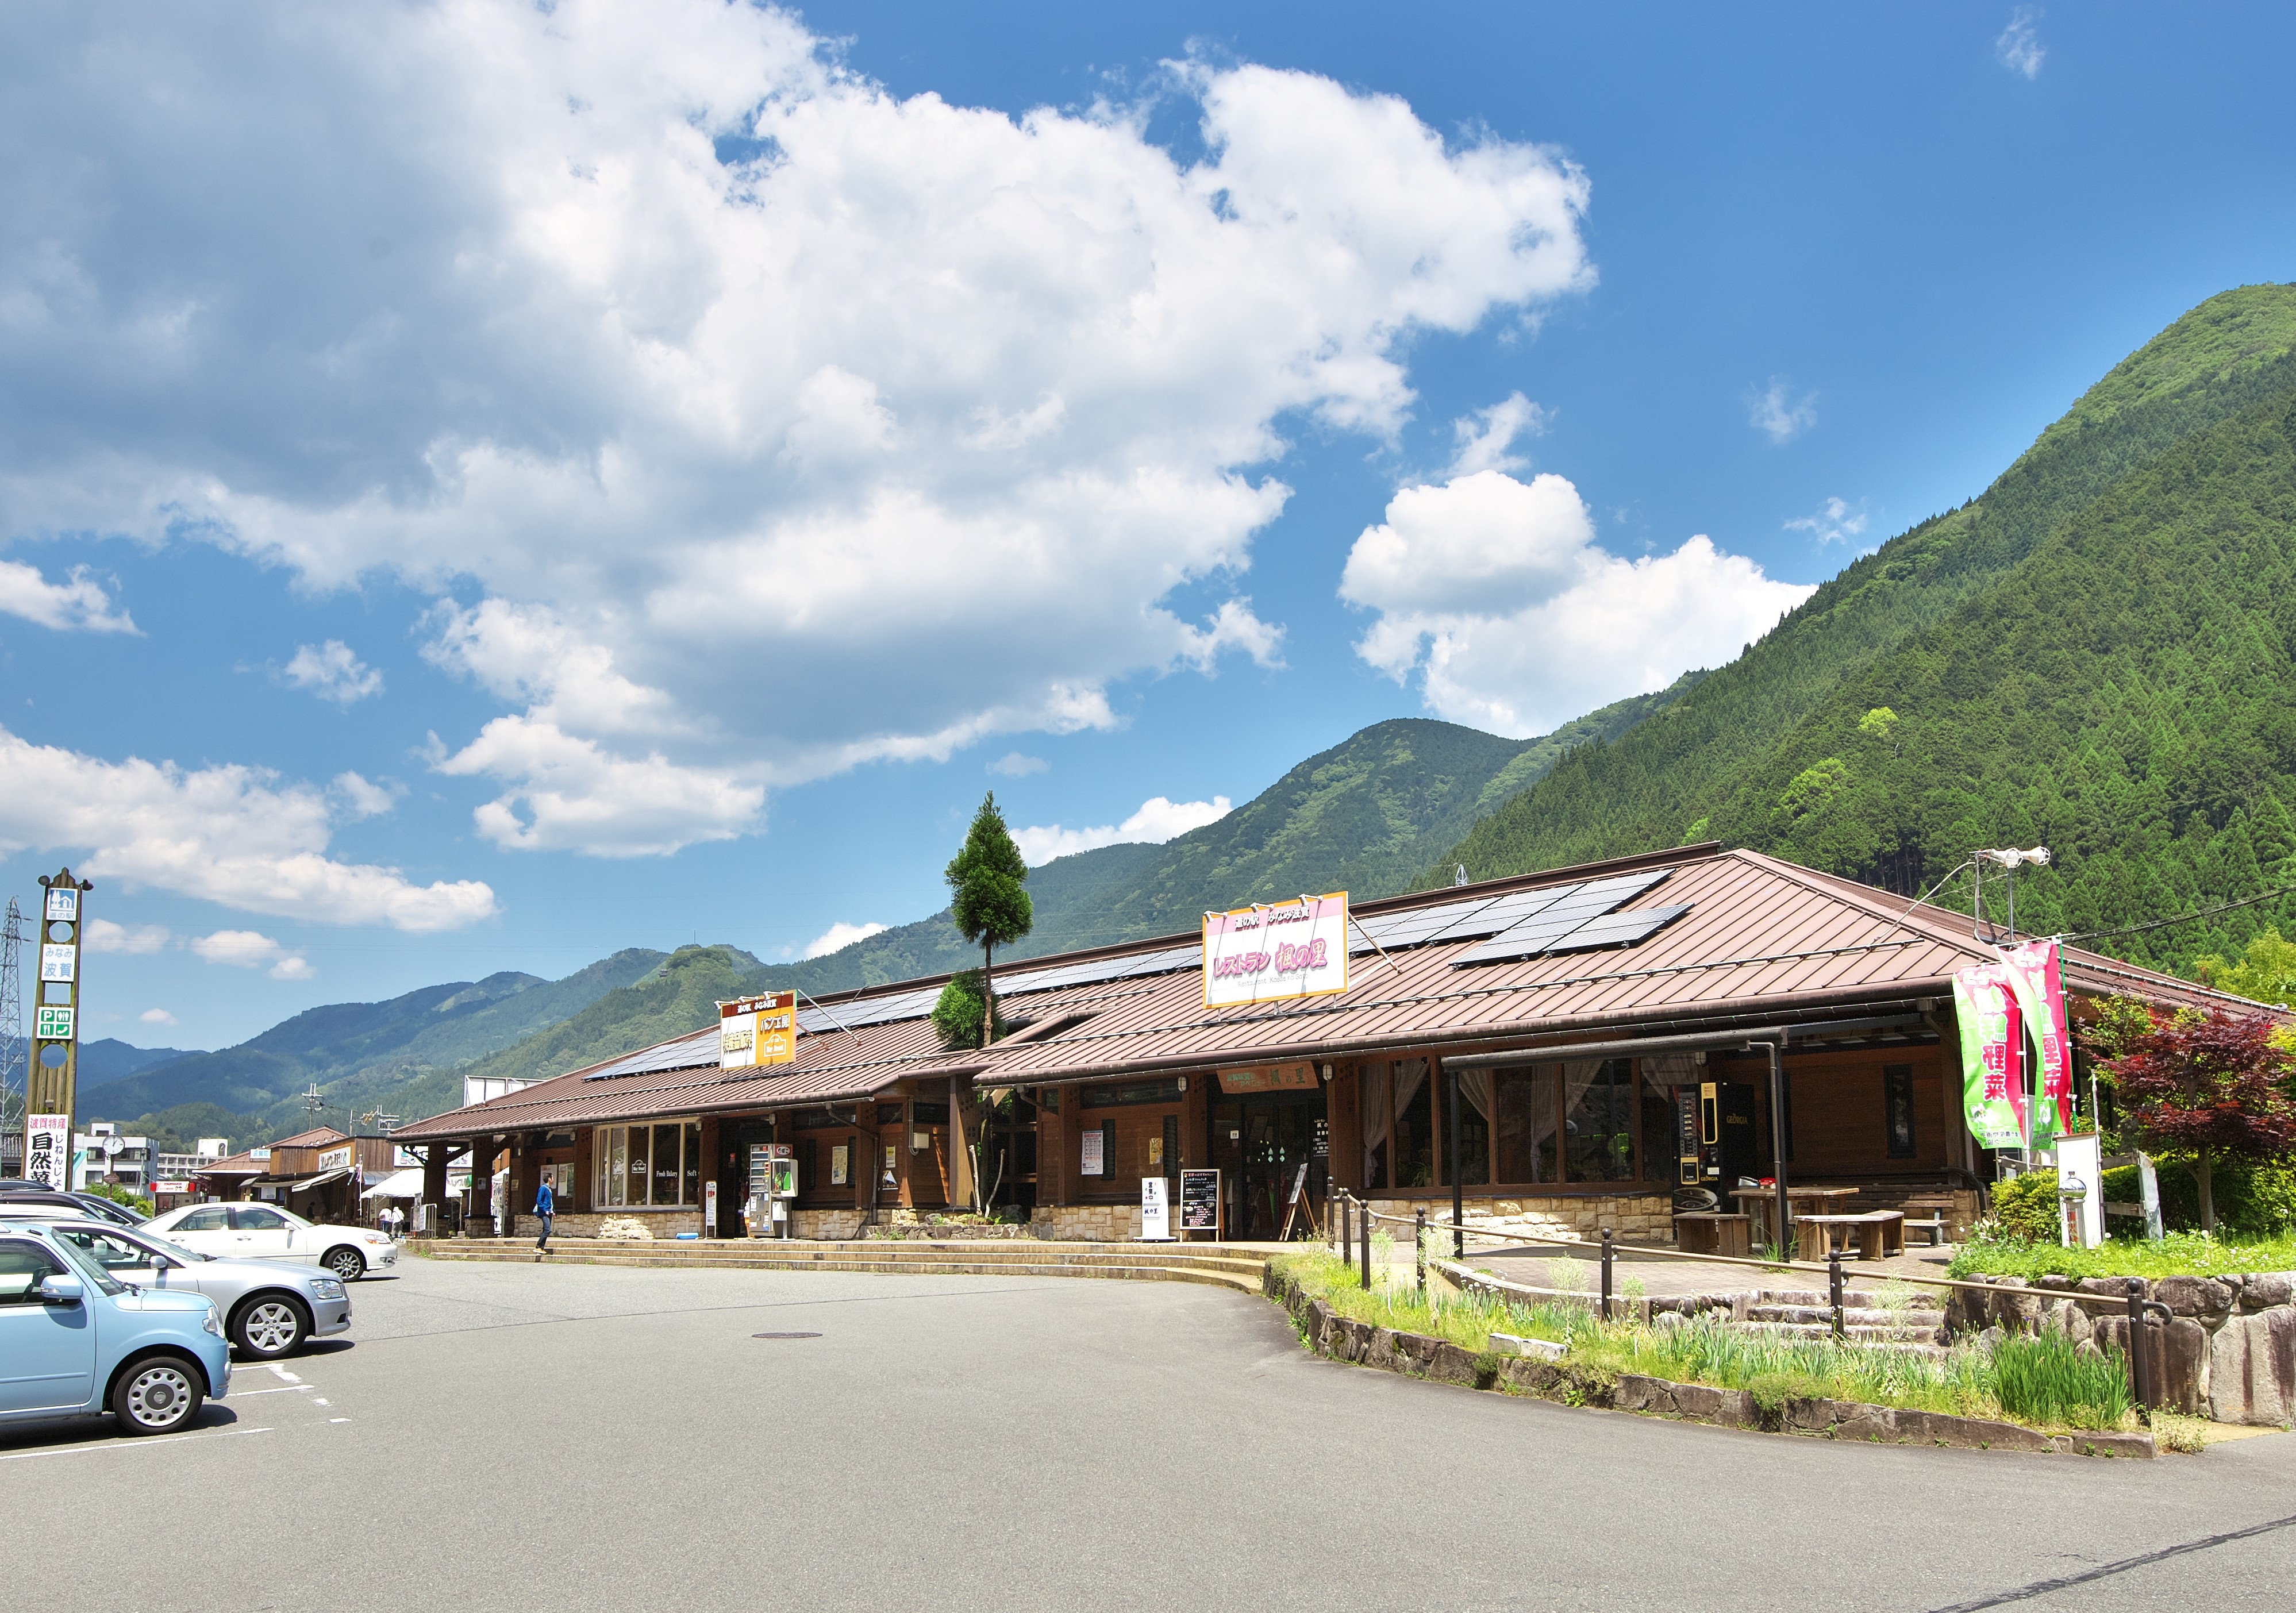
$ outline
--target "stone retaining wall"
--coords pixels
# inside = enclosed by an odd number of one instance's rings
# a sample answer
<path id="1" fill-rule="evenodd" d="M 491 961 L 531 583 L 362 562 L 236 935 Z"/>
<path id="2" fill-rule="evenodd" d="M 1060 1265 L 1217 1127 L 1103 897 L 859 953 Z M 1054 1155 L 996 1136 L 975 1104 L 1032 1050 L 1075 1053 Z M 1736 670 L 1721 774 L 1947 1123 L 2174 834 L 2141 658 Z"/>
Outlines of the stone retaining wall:
<path id="1" fill-rule="evenodd" d="M 644 1225 L 654 1239 L 675 1239 L 679 1233 L 701 1232 L 701 1214 L 699 1210 L 631 1212 L 623 1208 L 594 1212 L 564 1212 L 554 1216 L 553 1236 L 569 1238 L 593 1238 L 598 1236 L 601 1224 L 609 1220 L 634 1220 Z M 539 1217 L 524 1214 L 517 1219 L 518 1231 L 511 1236 L 537 1237 L 540 1232 Z"/>
<path id="2" fill-rule="evenodd" d="M 1037 1207 L 1028 1231 L 1032 1237 L 1047 1240 L 1106 1242 L 1124 1242 L 1137 1240 L 1141 1233 L 1141 1212 L 1138 1204 Z"/>
<path id="3" fill-rule="evenodd" d="M 2146 1281 L 2144 1296 L 2169 1307 L 2171 1320 L 2150 1324 L 2166 1404 L 2221 1422 L 2285 1428 L 2296 1412 L 2296 1273 L 2267 1273 L 2208 1277 L 2175 1276 Z M 2030 1284 L 2021 1278 L 1977 1278 L 1997 1291 L 1953 1290 L 1947 1320 L 1951 1331 L 2033 1331 L 2050 1327 L 2103 1348 L 2128 1348 L 2127 1278 L 2074 1279 L 2049 1276 Z"/>

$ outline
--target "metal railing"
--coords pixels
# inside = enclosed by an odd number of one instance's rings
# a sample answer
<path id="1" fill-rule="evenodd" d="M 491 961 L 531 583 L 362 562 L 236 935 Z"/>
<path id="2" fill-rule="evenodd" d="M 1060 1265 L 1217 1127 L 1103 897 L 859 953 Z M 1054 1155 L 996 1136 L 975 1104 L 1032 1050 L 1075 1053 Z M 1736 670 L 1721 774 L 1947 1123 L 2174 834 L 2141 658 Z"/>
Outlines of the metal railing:
<path id="1" fill-rule="evenodd" d="M 1409 1219 L 1380 1212 L 1346 1189 L 1334 1189 L 1332 1196 L 1339 1209 L 1328 1221 L 1344 1262 L 1359 1269 L 1361 1288 L 1373 1288 L 1371 1229 L 1377 1221 L 1413 1227 L 1416 1290 L 1423 1297 L 1428 1284 L 1424 1232 L 1431 1227 L 1453 1232 L 1456 1248 L 1462 1249 L 1467 1237 L 1496 1245 L 1530 1243 L 1576 1249 L 1587 1247 L 1587 1239 L 1513 1232 L 1501 1233 L 1454 1220 L 1431 1219 L 1423 1207 Z M 1849 1280 L 1841 1249 L 1830 1247 L 1826 1264 L 1706 1254 L 1666 1247 L 1619 1241 L 1610 1227 L 1600 1228 L 1597 1258 L 1600 1265 L 1599 1314 L 1605 1322 L 1615 1319 L 1615 1265 L 1620 1252 L 1667 1259 L 1754 1268 L 1767 1272 L 1805 1273 L 1826 1277 L 1833 1338 L 1846 1338 L 1845 1310 Z M 2168 1306 L 2147 1298 L 2143 1279 L 2127 1278 L 2125 1290 L 2129 1334 L 2128 1363 L 2135 1402 L 2148 1412 L 2160 1407 L 2164 1388 L 2152 1322 L 2164 1329 L 2174 1314 Z M 1892 1272 L 1887 1274 L 1890 1281 L 1952 1290 L 1964 1290 L 1998 1297 L 2007 1290 L 1998 1284 Z"/>

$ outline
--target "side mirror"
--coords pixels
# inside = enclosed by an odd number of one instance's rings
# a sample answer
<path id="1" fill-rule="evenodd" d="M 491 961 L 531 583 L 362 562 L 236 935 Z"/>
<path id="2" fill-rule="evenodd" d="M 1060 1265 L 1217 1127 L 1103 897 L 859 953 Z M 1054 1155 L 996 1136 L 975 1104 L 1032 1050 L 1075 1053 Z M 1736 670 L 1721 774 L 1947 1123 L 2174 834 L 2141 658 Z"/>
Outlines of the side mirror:
<path id="1" fill-rule="evenodd" d="M 42 1302 L 46 1305 L 70 1306 L 80 1304 L 84 1298 L 85 1285 L 81 1277 L 68 1273 L 48 1275 L 40 1284 L 39 1292 Z"/>

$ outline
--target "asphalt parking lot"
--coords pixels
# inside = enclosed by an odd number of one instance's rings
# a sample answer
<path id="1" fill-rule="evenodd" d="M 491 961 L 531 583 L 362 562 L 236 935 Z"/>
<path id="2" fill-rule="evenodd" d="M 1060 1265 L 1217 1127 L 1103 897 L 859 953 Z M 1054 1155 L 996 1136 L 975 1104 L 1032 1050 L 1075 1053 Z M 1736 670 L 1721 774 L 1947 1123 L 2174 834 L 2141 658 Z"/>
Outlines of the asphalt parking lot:
<path id="1" fill-rule="evenodd" d="M 2269 1436 L 2155 1463 L 1853 1446 L 1660 1422 L 1424 1384 L 1308 1357 L 1273 1305 L 1210 1287 L 1098 1281 L 455 1265 L 414 1260 L 357 1287 L 352 1333 L 271 1369 L 246 1366 L 193 1433 L 132 1441 L 90 1422 L 0 1430 L 0 1495 L 18 1543 L 11 1604 L 59 1609 L 721 1608 L 1554 1608 L 1833 1609 L 2280 1607 L 2296 1556 L 2296 1437 Z"/>

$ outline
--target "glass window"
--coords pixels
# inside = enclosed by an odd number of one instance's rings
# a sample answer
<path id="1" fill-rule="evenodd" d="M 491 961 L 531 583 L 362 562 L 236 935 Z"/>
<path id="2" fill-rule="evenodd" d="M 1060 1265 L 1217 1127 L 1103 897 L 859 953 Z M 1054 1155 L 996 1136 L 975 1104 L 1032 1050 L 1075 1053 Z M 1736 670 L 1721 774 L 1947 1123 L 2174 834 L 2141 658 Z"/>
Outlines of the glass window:
<path id="1" fill-rule="evenodd" d="M 651 1202 L 656 1206 L 676 1206 L 679 1201 L 680 1173 L 680 1127 L 675 1124 L 652 1126 L 652 1158 L 653 1170 Z"/>
<path id="2" fill-rule="evenodd" d="M 0 1305 L 39 1304 L 38 1287 L 46 1277 L 58 1273 L 61 1268 L 51 1257 L 35 1244 L 18 1241 L 0 1242 Z"/>
<path id="3" fill-rule="evenodd" d="M 227 1230 L 228 1220 L 226 1209 L 219 1206 L 207 1206 L 193 1210 L 176 1224 L 174 1230 L 180 1232 L 217 1232 Z"/>
<path id="4" fill-rule="evenodd" d="M 152 1257 L 140 1247 L 121 1237 L 85 1227 L 63 1227 L 57 1230 L 57 1236 L 82 1250 L 108 1270 L 136 1269 L 150 1265 Z"/>
<path id="5" fill-rule="evenodd" d="M 702 1200 L 701 1185 L 701 1129 L 699 1124 L 690 1124 L 684 1127 L 684 1193 L 680 1202 L 688 1205 L 699 1206 Z"/>
<path id="6" fill-rule="evenodd" d="M 232 1212 L 233 1229 L 242 1231 L 280 1231 L 288 1229 L 289 1224 L 280 1211 L 262 1206 L 235 1207 Z"/>
<path id="7" fill-rule="evenodd" d="M 611 1207 L 622 1207 L 626 1202 L 624 1188 L 626 1179 L 627 1127 L 611 1127 L 608 1159 L 608 1176 L 606 1201 Z"/>
<path id="8" fill-rule="evenodd" d="M 1509 1184 L 1549 1183 L 1560 1181 L 1557 1155 L 1557 1085 L 1553 1067 L 1504 1070 L 1496 1072 L 1497 1181 Z"/>
<path id="9" fill-rule="evenodd" d="M 1633 1134 L 1634 1063 L 1630 1059 L 1568 1064 L 1563 1067 L 1565 1104 L 1564 1133 L 1566 1179 L 1576 1182 L 1633 1181 L 1636 1167 Z"/>
<path id="10" fill-rule="evenodd" d="M 644 1206 L 648 1202 L 651 1129 L 645 1126 L 627 1128 L 627 1193 L 624 1202 L 632 1207 Z"/>
<path id="11" fill-rule="evenodd" d="M 1657 1085 L 1645 1076 L 1641 1085 L 1642 1181 L 1652 1183 L 1673 1182 L 1678 1164 L 1673 1143 L 1677 1125 L 1674 1087 Z"/>
<path id="12" fill-rule="evenodd" d="M 1425 1060 L 1396 1061 L 1393 1067 L 1395 1087 L 1399 1097 L 1409 1088 L 1408 1099 L 1399 1105 L 1395 1119 L 1396 1185 L 1404 1189 L 1433 1185 L 1433 1150 L 1431 1083 L 1426 1079 Z"/>
<path id="13" fill-rule="evenodd" d="M 1447 1139 L 1439 1167 L 1441 1180 L 1447 1185 L 1450 1160 L 1458 1159 L 1461 1185 L 1487 1185 L 1490 1181 L 1492 1128 L 1488 1110 L 1493 1102 L 1494 1085 L 1489 1071 L 1478 1069 L 1456 1073 L 1450 1078 L 1458 1082 L 1458 1100 L 1456 1109 L 1447 1107 L 1444 1115 L 1447 1126 L 1455 1112 L 1459 1119 L 1459 1134 L 1456 1147 Z"/>

